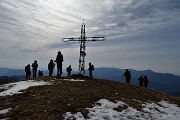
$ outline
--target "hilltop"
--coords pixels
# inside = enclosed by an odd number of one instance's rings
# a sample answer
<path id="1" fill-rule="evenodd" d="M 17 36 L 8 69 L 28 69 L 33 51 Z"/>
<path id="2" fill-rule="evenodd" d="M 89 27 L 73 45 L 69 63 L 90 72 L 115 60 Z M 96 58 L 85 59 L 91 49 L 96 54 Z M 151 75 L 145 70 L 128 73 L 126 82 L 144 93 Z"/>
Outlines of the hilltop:
<path id="1" fill-rule="evenodd" d="M 64 115 L 68 112 L 74 113 L 81 112 L 84 118 L 88 118 L 88 109 L 85 108 L 90 108 L 94 107 L 96 102 L 102 99 L 106 99 L 112 102 L 122 101 L 127 104 L 122 107 L 117 107 L 116 110 L 118 111 L 122 111 L 128 108 L 128 106 L 132 107 L 139 111 L 143 111 L 143 107 L 142 103 L 148 102 L 149 103 L 154 103 L 158 104 L 161 100 L 167 101 L 172 104 L 176 104 L 176 105 L 180 106 L 180 99 L 176 97 L 172 97 L 165 94 L 154 91 L 149 89 L 143 88 L 129 84 L 106 80 L 100 79 L 90 79 L 86 78 L 80 79 L 69 79 L 65 78 L 61 79 L 57 79 L 53 77 L 39 77 L 34 80 L 38 82 L 43 81 L 51 84 L 41 86 L 37 86 L 31 87 L 25 90 L 21 90 L 22 94 L 14 94 L 10 96 L 8 95 L 4 96 L 0 96 L 0 110 L 8 109 L 10 108 L 9 112 L 4 114 L 0 114 L 0 119 L 8 118 L 13 119 L 64 119 Z M 1 85 L 1 90 L 0 92 L 4 91 Z"/>
<path id="2" fill-rule="evenodd" d="M 137 85 L 138 85 L 138 79 L 140 75 L 144 75 L 148 76 L 149 80 L 150 80 L 149 84 L 149 88 L 166 93 L 170 95 L 176 96 L 180 96 L 180 76 L 172 74 L 166 73 L 158 73 L 151 70 L 144 70 L 142 71 L 131 69 L 130 70 L 132 76 L 131 81 L 132 84 Z M 120 82 L 120 81 L 123 82 L 125 81 L 123 77 L 122 79 L 122 75 L 124 74 L 124 69 L 116 68 L 95 68 L 95 70 L 93 73 L 96 78 L 112 80 Z M 24 74 L 25 74 L 24 70 L 19 70 L 3 68 L 0 68 L 0 84 L 21 80 L 22 80 L 25 78 Z M 48 71 L 43 71 L 43 72 L 45 76 L 48 75 Z M 77 72 L 78 71 L 73 71 L 73 74 L 76 74 Z M 64 76 L 66 76 L 67 75 L 65 71 L 63 75 Z M 85 75 L 88 75 L 88 71 L 86 71 L 87 74 Z M 9 77 L 9 78 L 7 77 L 8 75 Z M 56 71 L 55 72 L 56 74 Z M 5 78 L 7 79 L 4 79 Z"/>

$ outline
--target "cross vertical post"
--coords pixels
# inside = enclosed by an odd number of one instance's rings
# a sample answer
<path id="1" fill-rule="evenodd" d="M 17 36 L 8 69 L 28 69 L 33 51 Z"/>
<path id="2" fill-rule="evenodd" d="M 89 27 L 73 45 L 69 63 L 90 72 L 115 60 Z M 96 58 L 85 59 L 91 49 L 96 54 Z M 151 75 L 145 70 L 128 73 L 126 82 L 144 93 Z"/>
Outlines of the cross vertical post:
<path id="1" fill-rule="evenodd" d="M 80 45 L 80 50 L 79 65 L 79 73 L 77 74 L 83 74 L 84 76 L 85 72 L 84 69 L 85 71 L 85 58 L 86 54 L 85 49 L 86 51 L 85 40 L 85 24 L 83 23 L 81 27 L 81 36 L 80 40 L 81 38 Z"/>

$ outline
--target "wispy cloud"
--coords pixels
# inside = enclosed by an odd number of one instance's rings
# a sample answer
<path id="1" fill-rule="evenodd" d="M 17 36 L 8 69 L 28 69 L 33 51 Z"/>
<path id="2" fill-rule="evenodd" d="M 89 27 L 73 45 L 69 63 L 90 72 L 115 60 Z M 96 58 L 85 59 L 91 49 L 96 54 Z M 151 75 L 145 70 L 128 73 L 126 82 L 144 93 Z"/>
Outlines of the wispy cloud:
<path id="1" fill-rule="evenodd" d="M 59 49 L 66 51 L 66 48 L 73 49 L 79 47 L 79 44 L 70 44 L 61 42 L 62 37 L 80 37 L 80 26 L 82 23 L 82 19 L 85 19 L 86 29 L 86 36 L 103 36 L 107 37 L 107 42 L 101 43 L 96 43 L 88 44 L 88 46 L 92 46 L 96 49 L 103 49 L 104 45 L 109 52 L 106 49 L 106 53 L 111 54 L 112 51 L 110 49 L 117 48 L 117 50 L 127 52 L 129 49 L 129 58 L 135 54 L 134 50 L 140 55 L 145 55 L 150 51 L 153 53 L 160 53 L 164 50 L 171 51 L 167 56 L 171 56 L 173 52 L 177 53 L 179 49 L 178 41 L 180 37 L 178 32 L 175 30 L 179 30 L 180 12 L 180 0 L 130 0 L 122 1 L 124 0 L 99 0 L 93 1 L 71 0 L 35 0 L 31 1 L 25 0 L 0 0 L 0 39 L 1 43 L 0 51 L 0 55 L 10 54 L 5 51 L 10 51 L 7 49 L 13 49 L 11 52 L 15 54 L 23 55 L 28 53 L 33 55 L 34 53 L 45 58 L 45 56 L 40 54 L 41 51 L 50 51 L 51 54 Z M 118 56 L 117 59 L 122 59 L 114 50 L 114 56 Z M 52 57 L 51 55 L 47 55 L 47 58 Z M 177 62 L 179 58 L 173 60 Z M 118 64 L 118 60 L 113 65 Z M 168 40 L 174 41 L 169 43 Z M 0 63 L 6 64 L 4 61 Z M 152 67 L 148 63 L 146 65 Z M 72 55 L 69 51 L 69 56 Z M 154 49 L 158 51 L 158 52 L 152 50 Z M 136 66 L 138 69 L 138 64 Z"/>

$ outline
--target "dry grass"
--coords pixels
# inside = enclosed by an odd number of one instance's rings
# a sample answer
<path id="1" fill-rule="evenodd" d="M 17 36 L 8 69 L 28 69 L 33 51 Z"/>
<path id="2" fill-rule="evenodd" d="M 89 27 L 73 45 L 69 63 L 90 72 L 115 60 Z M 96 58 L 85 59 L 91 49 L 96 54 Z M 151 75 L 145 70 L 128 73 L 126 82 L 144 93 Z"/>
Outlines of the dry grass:
<path id="1" fill-rule="evenodd" d="M 17 94 L 12 96 L 0 97 L 0 109 L 9 108 L 9 107 L 13 109 L 7 114 L 5 115 L 0 115 L 0 119 L 4 118 L 17 119 L 38 119 L 42 120 L 51 119 L 63 119 L 63 114 L 67 112 L 82 112 L 83 116 L 87 116 L 87 112 L 86 108 L 92 107 L 98 100 L 104 98 L 113 101 L 119 100 L 123 101 L 130 106 L 131 106 L 139 110 L 143 109 L 140 101 L 145 102 L 151 101 L 156 102 L 163 100 L 167 100 L 173 103 L 180 105 L 180 100 L 174 97 L 169 96 L 165 94 L 156 92 L 151 90 L 132 85 L 123 83 L 119 83 L 114 81 L 95 79 L 91 80 L 86 78 L 84 82 L 76 82 L 57 79 L 55 80 L 53 85 L 45 86 L 31 87 L 21 94 Z M 42 77 L 35 80 L 41 80 L 50 81 L 56 78 L 50 77 Z M 125 108 L 119 108 L 116 110 L 120 111 Z"/>

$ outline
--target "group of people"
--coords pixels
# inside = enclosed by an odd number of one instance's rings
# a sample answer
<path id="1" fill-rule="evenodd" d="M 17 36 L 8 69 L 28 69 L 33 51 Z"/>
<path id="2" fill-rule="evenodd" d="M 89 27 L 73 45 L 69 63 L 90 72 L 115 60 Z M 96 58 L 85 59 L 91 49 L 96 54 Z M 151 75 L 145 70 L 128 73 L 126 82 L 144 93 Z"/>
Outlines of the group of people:
<path id="1" fill-rule="evenodd" d="M 54 61 L 53 62 L 52 58 L 48 64 L 49 76 L 52 76 L 54 71 L 55 66 L 57 66 L 57 77 L 61 77 L 62 73 L 62 64 L 64 60 L 63 61 L 63 56 L 61 52 L 62 51 L 58 51 L 58 53 L 56 57 L 56 60 Z M 33 78 L 37 77 L 36 76 L 37 71 L 38 67 L 38 64 L 36 59 L 33 64 L 30 66 L 30 64 L 29 64 L 25 66 L 26 78 L 30 78 L 31 74 L 31 68 L 32 66 Z M 89 72 L 89 77 L 92 78 L 93 78 L 93 76 L 92 72 L 94 69 L 94 64 L 93 66 L 90 62 L 89 65 L 89 70 L 88 68 Z M 72 69 L 70 64 L 66 69 L 67 73 L 67 76 L 71 76 Z M 38 72 L 39 76 L 43 76 L 43 71 L 38 70 L 40 71 Z"/>
<path id="2" fill-rule="evenodd" d="M 31 67 L 32 67 L 33 77 L 33 78 L 36 77 L 36 74 L 38 66 L 37 61 L 35 60 Z M 26 78 L 30 78 L 31 74 L 31 70 L 30 65 L 29 63 L 26 67 L 25 65 Z"/>
<path id="3" fill-rule="evenodd" d="M 147 77 L 148 76 L 144 76 L 144 78 L 141 74 L 138 80 L 139 80 L 139 85 L 142 87 L 146 87 L 147 88 L 149 81 Z"/>
<path id="4" fill-rule="evenodd" d="M 144 78 L 142 75 L 138 78 L 139 82 L 139 86 L 144 87 L 146 87 L 147 88 L 149 81 L 147 77 L 148 76 L 144 76 Z M 127 69 L 126 69 L 122 77 L 125 76 L 126 82 L 126 83 L 130 83 L 131 78 L 131 74 L 129 70 Z"/>
<path id="5" fill-rule="evenodd" d="M 51 59 L 48 65 L 49 75 L 50 76 L 54 75 L 53 74 L 54 68 L 56 64 L 57 67 L 57 77 L 61 77 L 62 73 L 62 63 L 64 60 L 63 61 L 63 56 L 61 52 L 59 50 L 58 53 L 56 57 L 56 60 L 54 61 Z M 139 85 L 143 87 L 143 86 L 147 88 L 149 81 L 147 77 L 148 76 L 144 76 L 143 78 L 142 74 L 138 79 L 139 81 Z M 131 74 L 129 70 L 127 69 L 126 69 L 122 77 L 125 76 L 126 82 L 126 83 L 130 83 L 131 78 Z M 38 67 L 37 60 L 35 60 L 31 67 L 32 67 L 33 77 L 33 78 L 36 77 L 37 69 Z M 31 74 L 31 70 L 30 65 L 29 63 L 26 67 L 25 65 L 26 78 L 30 78 Z M 89 64 L 89 69 L 88 67 L 89 72 L 89 76 L 92 80 L 93 79 L 93 75 L 92 73 L 94 70 L 94 65 L 91 64 L 91 61 Z M 66 69 L 67 73 L 67 76 L 71 76 L 72 69 L 70 64 Z M 39 76 L 43 76 L 43 72 L 39 70 Z"/>
<path id="6" fill-rule="evenodd" d="M 51 59 L 48 65 L 49 75 L 50 76 L 52 76 L 54 70 L 55 64 L 56 62 L 57 68 L 57 77 L 61 77 L 62 73 L 62 68 L 63 56 L 60 51 L 58 51 L 58 55 L 56 56 L 56 60 L 54 61 Z M 36 59 L 32 65 L 31 64 L 33 74 L 33 78 L 36 77 L 38 65 L 37 62 L 37 61 Z M 26 78 L 30 78 L 31 74 L 31 70 L 30 65 L 29 63 L 26 67 L 25 65 Z M 39 70 L 39 76 L 43 76 L 43 72 Z"/>

